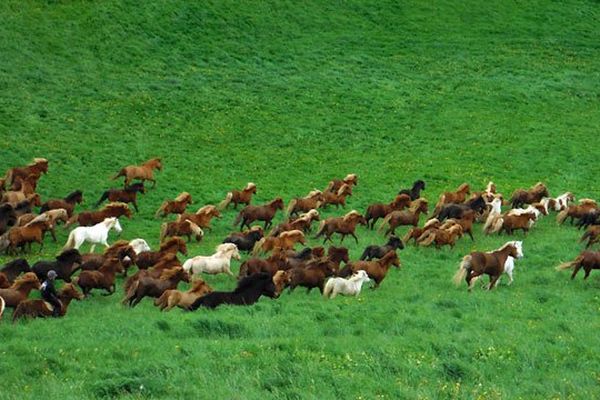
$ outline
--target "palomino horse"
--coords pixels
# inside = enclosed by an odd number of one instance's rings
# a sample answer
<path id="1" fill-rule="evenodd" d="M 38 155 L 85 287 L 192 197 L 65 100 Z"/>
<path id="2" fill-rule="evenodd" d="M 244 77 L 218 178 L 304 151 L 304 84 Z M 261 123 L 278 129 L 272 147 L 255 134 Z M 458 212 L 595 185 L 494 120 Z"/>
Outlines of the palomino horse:
<path id="1" fill-rule="evenodd" d="M 369 281 L 370 279 L 367 273 L 363 270 L 359 270 L 348 279 L 337 277 L 331 278 L 326 282 L 323 293 L 324 297 L 331 299 L 335 298 L 337 294 L 359 297 L 357 296 L 361 293 L 362 284 Z"/>
<path id="2" fill-rule="evenodd" d="M 421 246 L 429 246 L 434 243 L 437 249 L 439 249 L 444 245 L 448 245 L 453 248 L 458 238 L 462 237 L 463 233 L 463 229 L 461 225 L 455 222 L 453 225 L 445 229 L 441 227 L 432 229 L 425 232 L 421 237 L 417 239 L 417 243 Z"/>
<path id="3" fill-rule="evenodd" d="M 278 197 L 265 205 L 257 206 L 248 205 L 242 209 L 236 218 L 234 224 L 234 226 L 241 222 L 240 229 L 246 226 L 249 228 L 251 223 L 257 220 L 264 221 L 264 230 L 268 229 L 278 209 L 283 211 L 284 205 L 282 198 Z"/>
<path id="4" fill-rule="evenodd" d="M 186 272 L 196 275 L 203 272 L 205 273 L 212 274 L 225 273 L 231 276 L 234 276 L 230 269 L 231 259 L 240 260 L 240 255 L 236 245 L 231 243 L 217 245 L 215 254 L 208 256 L 197 256 L 187 260 L 184 262 L 183 267 Z"/>
<path id="5" fill-rule="evenodd" d="M 392 202 L 388 204 L 378 203 L 373 204 L 369 205 L 365 214 L 368 225 L 370 221 L 370 229 L 373 229 L 376 222 L 379 218 L 383 218 L 392 211 L 401 210 L 409 206 L 411 202 L 410 196 L 406 194 L 398 194 Z"/>
<path id="6" fill-rule="evenodd" d="M 190 289 L 184 292 L 176 289 L 166 290 L 159 298 L 155 300 L 154 304 L 159 307 L 161 311 L 168 311 L 176 306 L 183 309 L 188 309 L 195 300 L 213 291 L 213 290 L 203 279 L 198 279 L 193 281 Z"/>
<path id="7" fill-rule="evenodd" d="M 600 251 L 583 251 L 575 260 L 561 264 L 555 269 L 560 270 L 570 269 L 573 268 L 573 272 L 570 279 L 574 279 L 580 269 L 583 268 L 585 272 L 584 279 L 588 278 L 592 269 L 600 269 Z"/>
<path id="8" fill-rule="evenodd" d="M 315 238 L 325 235 L 324 243 L 328 240 L 332 242 L 331 236 L 335 233 L 341 234 L 341 241 L 342 243 L 346 235 L 351 235 L 355 240 L 358 244 L 358 239 L 355 234 L 356 224 L 367 225 L 365 218 L 354 209 L 342 217 L 328 218 L 321 222 L 320 226 Z"/>
<path id="9" fill-rule="evenodd" d="M 106 247 L 110 247 L 107 242 L 108 236 L 108 232 L 113 228 L 117 233 L 121 233 L 122 229 L 118 219 L 119 218 L 111 217 L 91 227 L 78 227 L 71 231 L 63 250 L 74 248 L 77 249 L 86 241 L 92 243 L 90 250 L 93 254 L 96 244 L 102 244 Z"/>
<path id="10" fill-rule="evenodd" d="M 225 209 L 230 203 L 234 203 L 234 208 L 237 209 L 238 204 L 242 204 L 249 205 L 251 201 L 253 194 L 256 194 L 257 190 L 256 185 L 250 181 L 242 191 L 234 190 L 227 193 L 226 197 L 223 201 L 219 203 L 218 208 L 221 210 Z"/>
<path id="11" fill-rule="evenodd" d="M 401 189 L 398 193 L 398 195 L 405 194 L 410 196 L 411 201 L 413 201 L 419 198 L 420 198 L 420 192 L 424 190 L 425 190 L 425 182 L 422 180 L 418 180 L 413 183 L 413 185 L 411 189 Z"/>
<path id="12" fill-rule="evenodd" d="M 103 201 L 107 200 L 111 202 L 132 203 L 137 213 L 139 211 L 137 201 L 137 193 L 145 194 L 146 192 L 143 182 L 138 182 L 128 186 L 123 189 L 110 189 L 105 191 L 102 195 L 98 201 L 95 206 L 98 207 Z"/>
<path id="13" fill-rule="evenodd" d="M 122 176 L 125 177 L 124 184 L 125 187 L 129 186 L 133 179 L 138 179 L 143 182 L 147 180 L 151 181 L 153 183 L 153 187 L 155 187 L 156 182 L 153 175 L 153 170 L 155 169 L 162 170 L 162 164 L 160 158 L 154 158 L 144 163 L 140 166 L 131 165 L 123 168 L 114 176 L 112 178 L 113 180 L 118 178 Z"/>
<path id="14" fill-rule="evenodd" d="M 549 195 L 547 187 L 541 182 L 539 182 L 528 190 L 518 189 L 512 194 L 511 199 L 512 208 L 518 208 L 526 204 L 530 204 L 535 203 L 541 201 L 543 197 L 548 197 Z"/>
<path id="15" fill-rule="evenodd" d="M 184 213 L 188 205 L 193 203 L 193 200 L 191 194 L 187 192 L 182 192 L 173 200 L 165 200 L 161 205 L 155 214 L 155 218 L 164 217 L 170 214 L 180 214 Z"/>
<path id="16" fill-rule="evenodd" d="M 51 305 L 43 300 L 39 299 L 24 300 L 17 306 L 13 314 L 13 323 L 22 318 L 26 318 L 49 317 L 53 315 L 53 309 Z M 85 297 L 70 283 L 68 283 L 62 287 L 58 293 L 58 298 L 61 304 L 61 309 L 58 316 L 62 317 L 65 316 L 72 300 L 81 300 Z"/>
<path id="17" fill-rule="evenodd" d="M 419 238 L 427 231 L 431 229 L 438 228 L 443 224 L 436 218 L 432 218 L 425 223 L 423 227 L 414 227 L 409 230 L 402 239 L 403 243 L 407 244 L 412 239 L 416 245 Z"/>
<path id="18" fill-rule="evenodd" d="M 508 256 L 518 259 L 523 258 L 522 245 L 522 241 L 509 241 L 499 249 L 491 252 L 473 252 L 463 258 L 458 270 L 454 276 L 453 280 L 456 285 L 460 285 L 460 283 L 464 278 L 467 283 L 469 292 L 471 290 L 476 277 L 485 274 L 490 275 L 490 283 L 487 290 L 492 289 L 504 271 L 506 261 Z"/>
<path id="19" fill-rule="evenodd" d="M 49 200 L 42 204 L 40 211 L 42 213 L 50 210 L 59 209 L 65 209 L 69 218 L 72 216 L 74 209 L 75 205 L 83 203 L 83 194 L 81 190 L 77 190 L 67 195 L 64 199 L 53 199 Z"/>

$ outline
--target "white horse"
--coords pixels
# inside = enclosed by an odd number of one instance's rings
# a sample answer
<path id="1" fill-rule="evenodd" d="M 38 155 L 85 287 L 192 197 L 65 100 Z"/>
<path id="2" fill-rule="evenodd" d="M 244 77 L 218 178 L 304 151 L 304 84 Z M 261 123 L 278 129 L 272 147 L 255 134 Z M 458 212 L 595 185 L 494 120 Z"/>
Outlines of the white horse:
<path id="1" fill-rule="evenodd" d="M 106 247 L 109 247 L 107 240 L 109 230 L 114 228 L 117 233 L 121 233 L 122 231 L 118 218 L 114 217 L 106 218 L 101 222 L 91 227 L 78 227 L 71 231 L 63 250 L 74 248 L 77 249 L 86 241 L 92 243 L 90 250 L 93 254 L 96 244 L 102 244 Z"/>
<path id="2" fill-rule="evenodd" d="M 185 261 L 182 268 L 187 272 L 196 275 L 202 272 L 210 274 L 226 273 L 231 276 L 234 276 L 230 269 L 231 259 L 240 260 L 240 255 L 237 246 L 232 243 L 224 243 L 216 247 L 216 253 L 210 256 L 196 256 Z"/>
<path id="3" fill-rule="evenodd" d="M 136 254 L 136 255 L 142 252 L 147 251 L 151 251 L 151 249 L 147 242 L 144 239 L 138 238 L 130 241 L 129 244 L 133 249 Z"/>
<path id="4" fill-rule="evenodd" d="M 353 296 L 358 296 L 361 290 L 362 284 L 370 280 L 367 274 L 364 270 L 359 270 L 348 279 L 337 277 L 329 279 L 324 287 L 323 296 L 332 299 L 338 294 Z"/>

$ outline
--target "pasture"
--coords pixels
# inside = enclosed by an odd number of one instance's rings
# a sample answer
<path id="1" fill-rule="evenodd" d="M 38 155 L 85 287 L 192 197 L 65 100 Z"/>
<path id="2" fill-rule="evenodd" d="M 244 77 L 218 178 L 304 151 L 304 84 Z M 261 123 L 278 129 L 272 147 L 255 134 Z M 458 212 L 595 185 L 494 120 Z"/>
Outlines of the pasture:
<path id="1" fill-rule="evenodd" d="M 543 180 L 553 196 L 572 190 L 577 198 L 600 198 L 598 158 L 600 17 L 597 4 L 590 1 L 468 2 L 253 2 L 7 1 L 0 3 L 0 173 L 40 156 L 49 159 L 49 170 L 37 187 L 43 201 L 81 189 L 85 200 L 75 211 L 90 210 L 106 189 L 122 187 L 122 180 L 109 180 L 124 166 L 162 156 L 164 170 L 155 173 L 156 187 L 138 196 L 139 213 L 120 219 L 123 239 L 144 238 L 157 249 L 161 222 L 173 219 L 153 217 L 162 202 L 187 190 L 195 201 L 187 210 L 222 201 L 227 192 L 255 181 L 258 188 L 252 204 L 263 204 L 280 195 L 286 203 L 351 172 L 360 178 L 344 209 L 327 208 L 322 216 L 340 216 L 353 209 L 363 212 L 371 202 L 390 202 L 398 191 L 420 178 L 428 183 L 423 195 L 434 204 L 440 194 L 466 182 L 479 191 L 492 179 L 504 196 Z M 394 269 L 375 291 L 366 283 L 360 296 L 324 300 L 315 289 L 308 295 L 301 287 L 274 300 L 262 298 L 252 307 L 226 306 L 211 310 L 159 312 L 147 298 L 132 310 L 120 304 L 123 295 L 121 278 L 114 296 L 96 294 L 71 306 L 65 318 L 10 323 L 10 310 L 0 322 L 0 398 L 126 398 L 339 399 L 588 399 L 600 397 L 600 275 L 595 270 L 587 281 L 553 269 L 561 262 L 573 259 L 582 249 L 579 230 L 569 224 L 557 225 L 554 213 L 538 222 L 527 236 L 482 236 L 480 223 L 475 226 L 475 242 L 464 236 L 453 249 L 418 248 L 410 245 L 398 253 L 403 267 Z M 505 275 L 494 291 L 458 289 L 450 282 L 463 256 L 474 250 L 493 250 L 510 240 L 523 240 L 524 258 L 516 261 L 515 282 L 509 287 Z M 199 243 L 189 243 L 189 255 L 209 255 L 230 231 L 237 212 L 229 208 Z M 358 226 L 358 246 L 350 236 L 344 242 L 355 261 L 367 245 L 385 243 L 385 236 Z M 54 258 L 66 241 L 69 231 L 57 228 L 58 244 L 46 237 L 44 249 L 24 255 L 31 262 Z M 204 278 L 218 290 L 233 289 L 236 279 L 223 274 Z M 1 265 L 13 258 L 1 255 Z M 241 261 L 233 261 L 234 274 Z"/>

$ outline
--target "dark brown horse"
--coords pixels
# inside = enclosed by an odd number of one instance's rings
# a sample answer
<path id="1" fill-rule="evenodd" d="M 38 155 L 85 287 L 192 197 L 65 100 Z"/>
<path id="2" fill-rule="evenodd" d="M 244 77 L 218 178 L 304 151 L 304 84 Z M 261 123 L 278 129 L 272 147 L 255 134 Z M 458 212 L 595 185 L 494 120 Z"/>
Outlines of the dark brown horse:
<path id="1" fill-rule="evenodd" d="M 64 251 L 56 257 L 56 260 L 52 261 L 41 260 L 32 265 L 31 269 L 37 276 L 41 280 L 45 280 L 49 271 L 54 270 L 57 274 L 57 279 L 61 279 L 68 283 L 71 282 L 71 275 L 79 269 L 82 262 L 82 257 L 77 249 L 69 249 Z"/>
<path id="2" fill-rule="evenodd" d="M 65 209 L 69 218 L 73 215 L 74 208 L 77 204 L 81 204 L 83 201 L 83 194 L 81 190 L 76 190 L 68 195 L 63 199 L 53 199 L 49 200 L 42 204 L 40 211 L 40 214 L 49 210 L 58 209 L 62 208 Z"/>
<path id="3" fill-rule="evenodd" d="M 356 224 L 367 225 L 365 218 L 355 210 L 352 210 L 343 217 L 328 218 L 322 222 L 316 235 L 315 238 L 325 235 L 324 243 L 328 240 L 332 242 L 331 236 L 335 233 L 341 234 L 341 243 L 346 236 L 351 235 L 358 244 L 358 240 L 355 234 Z"/>
<path id="4" fill-rule="evenodd" d="M 161 205 L 155 214 L 155 218 L 164 217 L 170 214 L 180 214 L 184 213 L 186 209 L 189 204 L 193 204 L 193 200 L 191 194 L 187 192 L 182 192 L 173 200 L 165 200 Z"/>
<path id="5" fill-rule="evenodd" d="M 234 208 L 237 209 L 238 204 L 245 204 L 247 207 L 250 203 L 253 195 L 257 193 L 257 188 L 255 184 L 250 181 L 242 191 L 234 190 L 227 193 L 226 197 L 220 204 L 219 202 L 218 208 L 221 210 L 225 209 L 230 203 L 234 203 Z"/>
<path id="6" fill-rule="evenodd" d="M 538 182 L 538 183 L 528 190 L 522 189 L 518 189 L 512 194 L 511 199 L 512 208 L 519 208 L 526 204 L 530 204 L 535 203 L 541 201 L 543 197 L 549 197 L 549 193 L 547 188 L 542 182 Z"/>
<path id="7" fill-rule="evenodd" d="M 21 302 L 16 308 L 13 314 L 13 323 L 20 318 L 26 318 L 49 317 L 53 315 L 52 306 L 43 300 L 38 299 L 34 300 L 26 300 Z M 61 304 L 61 309 L 58 316 L 62 317 L 66 315 L 69 305 L 73 299 L 82 300 L 84 296 L 72 284 L 68 283 L 61 288 L 58 293 L 58 297 Z"/>
<path id="8" fill-rule="evenodd" d="M 131 220 L 132 213 L 127 204 L 119 202 L 107 204 L 103 209 L 96 211 L 88 211 L 73 215 L 65 225 L 66 227 L 76 222 L 81 226 L 92 226 L 101 222 L 106 218 L 113 217 L 120 218 L 118 217 L 125 216 Z"/>
<path id="9" fill-rule="evenodd" d="M 238 232 L 231 234 L 223 240 L 223 243 L 235 243 L 239 251 L 250 252 L 258 241 L 263 238 L 264 234 L 263 228 L 259 226 L 255 226 L 247 230 L 242 232 Z"/>
<path id="10" fill-rule="evenodd" d="M 418 180 L 413 183 L 413 185 L 411 189 L 402 189 L 398 192 L 399 196 L 401 194 L 405 194 L 410 196 L 411 201 L 413 201 L 419 198 L 420 198 L 420 192 L 424 190 L 425 190 L 425 182 L 422 180 Z"/>
<path id="11" fill-rule="evenodd" d="M 573 268 L 573 272 L 570 279 L 574 279 L 580 269 L 583 268 L 585 272 L 584 279 L 588 278 L 592 269 L 600 269 L 600 251 L 584 251 L 573 261 L 565 263 L 560 264 L 557 268 L 557 270 L 562 270 L 569 269 Z"/>
<path id="12" fill-rule="evenodd" d="M 564 210 L 559 213 L 556 218 L 558 223 L 561 224 L 568 218 L 570 218 L 570 222 L 573 223 L 575 219 L 581 219 L 589 213 L 599 209 L 595 201 L 587 201 L 583 200 L 585 201 L 580 201 L 580 204 L 576 205 L 570 205 Z"/>
<path id="13" fill-rule="evenodd" d="M 272 225 L 272 220 L 278 210 L 283 210 L 284 206 L 282 198 L 278 197 L 267 204 L 259 206 L 249 205 L 243 208 L 235 219 L 234 226 L 241 222 L 240 229 L 246 226 L 250 229 L 250 223 L 257 221 L 264 221 L 264 228 L 265 230 Z"/>
<path id="14" fill-rule="evenodd" d="M 245 261 L 241 264 L 238 277 L 241 278 L 257 273 L 261 272 L 270 274 L 272 276 L 279 270 L 286 270 L 290 268 L 287 261 L 287 257 L 283 251 L 275 251 L 268 259 L 252 258 Z"/>
<path id="15" fill-rule="evenodd" d="M 379 218 L 384 218 L 388 214 L 393 211 L 402 210 L 407 207 L 410 206 L 411 200 L 410 196 L 406 194 L 398 194 L 392 202 L 388 204 L 378 203 L 372 204 L 368 206 L 365 214 L 365 218 L 367 222 L 370 229 L 373 229 L 376 222 Z"/>
<path id="16" fill-rule="evenodd" d="M 414 201 L 409 210 L 395 211 L 388 214 L 384 219 L 378 230 L 380 233 L 388 223 L 389 226 L 385 233 L 386 236 L 390 234 L 395 234 L 395 230 L 398 226 L 407 225 L 418 226 L 420 214 L 428 212 L 428 204 L 427 200 L 421 198 Z"/>
<path id="17" fill-rule="evenodd" d="M 313 260 L 308 267 L 304 267 L 294 268 L 290 270 L 290 281 L 289 285 L 290 293 L 298 286 L 306 287 L 308 294 L 314 287 L 318 288 L 322 294 L 326 278 L 335 274 L 334 266 L 333 265 L 328 258 L 320 258 L 322 259 Z"/>
<path id="18" fill-rule="evenodd" d="M 155 278 L 148 276 L 141 276 L 129 289 L 123 302 L 131 307 L 135 307 L 144 297 L 149 297 L 158 298 L 167 290 L 176 289 L 179 282 L 182 281 L 190 283 L 190 275 L 181 267 L 176 267 L 163 272 L 160 278 Z"/>
<path id="19" fill-rule="evenodd" d="M 98 201 L 95 205 L 97 208 L 103 201 L 107 200 L 110 202 L 114 202 L 129 203 L 133 204 L 136 212 L 139 212 L 137 201 L 137 193 L 145 194 L 146 190 L 142 182 L 138 182 L 128 186 L 123 189 L 111 189 L 107 190 L 103 193 Z"/>
<path id="20" fill-rule="evenodd" d="M 75 282 L 82 290 L 85 297 L 88 296 L 92 289 L 105 289 L 108 295 L 109 295 L 115 292 L 115 282 L 116 274 L 123 271 L 123 267 L 120 258 L 112 257 L 105 260 L 101 267 L 97 270 L 82 270 L 78 277 L 74 278 Z"/>
<path id="21" fill-rule="evenodd" d="M 147 180 L 152 182 L 154 188 L 156 183 L 153 174 L 154 169 L 162 170 L 162 164 L 160 158 L 154 158 L 144 163 L 140 166 L 131 165 L 123 168 L 112 178 L 113 180 L 123 176 L 125 178 L 124 183 L 124 187 L 128 187 L 133 179 L 138 179 L 143 182 Z"/>
<path id="22" fill-rule="evenodd" d="M 586 249 L 590 247 L 592 245 L 600 242 L 600 225 L 593 225 L 589 227 L 588 227 L 586 231 L 582 236 L 580 240 L 581 243 L 587 239 L 588 241 L 586 245 Z"/>
<path id="23" fill-rule="evenodd" d="M 12 284 L 19 275 L 23 273 L 32 272 L 29 263 L 24 258 L 20 258 L 11 261 L 5 264 L 0 270 L 6 277 L 9 283 Z"/>
<path id="24" fill-rule="evenodd" d="M 0 296 L 4 301 L 6 307 L 16 308 L 20 302 L 25 301 L 33 289 L 40 289 L 40 282 L 37 277 L 33 272 L 29 272 L 17 278 L 11 287 L 4 289 L 0 289 Z"/>
<path id="25" fill-rule="evenodd" d="M 232 292 L 215 291 L 199 298 L 188 308 L 193 311 L 200 307 L 209 308 L 215 308 L 222 304 L 241 305 L 251 305 L 257 302 L 259 298 L 263 295 L 273 298 L 278 298 L 280 294 L 272 278 L 269 274 L 264 274 L 260 273 L 249 276 L 242 279 L 238 282 L 236 289 Z"/>

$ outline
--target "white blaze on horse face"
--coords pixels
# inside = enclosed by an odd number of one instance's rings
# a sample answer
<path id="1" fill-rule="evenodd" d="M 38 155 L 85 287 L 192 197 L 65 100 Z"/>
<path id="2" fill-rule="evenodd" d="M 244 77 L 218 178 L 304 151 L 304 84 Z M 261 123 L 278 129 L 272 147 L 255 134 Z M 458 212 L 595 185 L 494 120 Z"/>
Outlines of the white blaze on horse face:
<path id="1" fill-rule="evenodd" d="M 523 241 L 515 241 L 515 243 L 514 243 L 517 250 L 517 258 L 521 258 L 523 257 L 522 242 Z"/>

